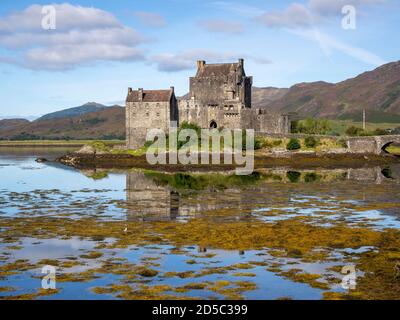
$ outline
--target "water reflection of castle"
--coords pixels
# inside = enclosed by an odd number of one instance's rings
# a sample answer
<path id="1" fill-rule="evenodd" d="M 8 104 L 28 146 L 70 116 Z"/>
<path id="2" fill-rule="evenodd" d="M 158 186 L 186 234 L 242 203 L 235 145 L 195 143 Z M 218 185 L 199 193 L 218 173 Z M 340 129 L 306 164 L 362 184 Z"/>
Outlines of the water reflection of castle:
<path id="1" fill-rule="evenodd" d="M 262 201 L 264 205 L 275 205 L 280 201 L 286 203 L 290 200 L 291 194 L 290 190 L 286 190 L 280 200 L 269 196 L 268 184 L 255 186 L 253 192 L 243 192 L 239 189 L 229 189 L 228 192 L 218 193 L 208 193 L 194 197 L 181 197 L 179 193 L 173 191 L 166 185 L 157 184 L 152 178 L 147 176 L 144 172 L 139 171 L 127 172 L 126 183 L 126 194 L 128 213 L 127 220 L 155 221 L 163 221 L 179 219 L 189 219 L 200 215 L 207 212 L 211 213 L 224 208 L 234 208 L 236 215 L 236 219 L 242 220 L 250 217 L 242 213 L 251 212 L 255 207 L 255 202 L 261 199 L 256 196 L 262 196 Z M 378 167 L 353 169 L 325 170 L 325 174 L 329 176 L 333 172 L 340 172 L 338 176 L 341 180 L 361 182 L 367 185 L 380 184 L 390 181 L 398 183 L 400 176 L 400 167 L 396 166 L 389 169 L 383 169 Z M 287 170 L 275 170 L 275 175 L 280 174 L 286 180 L 281 180 L 280 184 L 294 182 L 288 179 Z"/>
<path id="2" fill-rule="evenodd" d="M 168 220 L 172 218 L 173 219 L 178 215 L 179 205 L 179 195 L 162 186 L 158 186 L 150 179 L 145 177 L 145 174 L 141 172 L 129 172 L 127 175 L 127 186 L 126 188 L 129 218 L 136 220 L 141 218 L 144 220 L 155 218 L 157 220 L 164 219 Z"/>
<path id="3" fill-rule="evenodd" d="M 159 185 L 150 178 L 146 176 L 144 172 L 131 172 L 127 173 L 126 188 L 128 211 L 128 219 L 137 220 L 144 220 L 148 221 L 155 220 L 172 220 L 180 218 L 187 218 L 194 217 L 202 212 L 212 211 L 224 206 L 224 203 L 213 203 L 196 201 L 192 202 L 188 198 L 184 202 L 178 193 L 170 190 L 167 186 Z M 236 192 L 239 197 L 240 193 Z"/>

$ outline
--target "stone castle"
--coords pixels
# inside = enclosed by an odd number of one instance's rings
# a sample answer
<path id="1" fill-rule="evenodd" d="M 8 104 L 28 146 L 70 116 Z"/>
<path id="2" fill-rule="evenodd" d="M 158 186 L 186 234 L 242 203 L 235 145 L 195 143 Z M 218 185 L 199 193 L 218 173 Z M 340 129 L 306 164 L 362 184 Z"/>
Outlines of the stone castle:
<path id="1" fill-rule="evenodd" d="M 204 61 L 197 61 L 197 72 L 195 76 L 190 78 L 190 91 L 188 95 L 178 100 L 175 95 L 173 86 L 168 90 L 133 90 L 129 87 L 126 102 L 126 125 L 127 147 L 133 149 L 144 146 L 147 130 L 151 128 L 156 128 L 168 131 L 171 120 L 180 123 L 185 121 L 196 124 L 203 128 L 253 129 L 257 132 L 280 134 L 286 134 L 290 132 L 290 120 L 288 115 L 282 115 L 269 112 L 264 108 L 253 108 L 251 103 L 252 77 L 246 76 L 244 68 L 244 60 L 240 58 L 237 63 L 208 64 Z"/>

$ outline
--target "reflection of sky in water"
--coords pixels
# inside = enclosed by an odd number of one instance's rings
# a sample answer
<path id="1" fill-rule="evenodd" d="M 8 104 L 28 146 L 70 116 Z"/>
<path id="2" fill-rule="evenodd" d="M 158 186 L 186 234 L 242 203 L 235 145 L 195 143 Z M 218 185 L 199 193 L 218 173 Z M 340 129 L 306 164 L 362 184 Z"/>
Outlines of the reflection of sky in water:
<path id="1" fill-rule="evenodd" d="M 85 217 L 92 214 L 110 215 L 114 218 L 126 218 L 127 209 L 123 207 L 126 200 L 126 173 L 111 173 L 105 179 L 97 180 L 87 177 L 77 170 L 52 163 L 35 163 L 35 158 L 45 154 L 38 154 L 34 157 L 23 155 L 2 155 L 0 148 L 0 216 L 11 216 L 22 213 L 59 215 L 65 213 L 73 213 L 75 217 Z M 203 196 L 178 199 L 179 206 L 185 208 L 187 217 L 191 218 L 191 213 L 205 212 L 217 215 L 219 209 L 229 209 L 230 215 L 219 217 L 235 219 L 256 218 L 267 222 L 289 219 L 299 215 L 313 218 L 319 226 L 326 226 L 340 219 L 348 223 L 365 222 L 380 228 L 389 226 L 400 228 L 399 215 L 389 215 L 383 210 L 364 208 L 371 201 L 377 204 L 387 202 L 387 195 L 397 201 L 399 189 L 383 189 L 384 198 L 367 197 L 356 189 L 350 190 L 348 194 L 338 192 L 333 186 L 325 185 L 323 190 L 309 188 L 305 191 L 302 184 L 271 186 L 271 195 L 259 186 L 249 191 L 236 192 L 228 191 L 216 193 L 205 192 Z M 178 277 L 164 278 L 163 273 L 170 271 L 178 272 L 193 271 L 198 272 L 204 268 L 223 267 L 253 261 L 281 262 L 284 271 L 297 268 L 309 273 L 325 274 L 329 268 L 341 262 L 296 263 L 295 259 L 271 257 L 263 250 L 246 251 L 244 255 L 240 255 L 238 251 L 208 250 L 207 254 L 216 254 L 212 258 L 197 252 L 197 247 L 183 247 L 184 253 L 173 253 L 171 246 L 157 246 L 133 247 L 126 249 L 104 250 L 102 260 L 111 257 L 127 259 L 130 264 L 142 265 L 145 257 L 156 257 L 160 266 L 151 266 L 160 273 L 155 277 L 149 280 L 149 284 L 156 285 L 164 284 L 179 286 L 195 282 L 226 280 L 233 281 L 249 281 L 257 283 L 257 289 L 243 293 L 246 298 L 259 299 L 274 299 L 282 297 L 290 297 L 296 299 L 320 299 L 323 291 L 312 287 L 307 284 L 294 282 L 267 270 L 267 266 L 256 266 L 248 270 L 235 269 L 223 274 L 212 274 L 196 278 L 182 279 Z M 34 263 L 44 259 L 61 259 L 71 256 L 76 257 L 94 249 L 96 242 L 74 237 L 70 239 L 40 239 L 20 238 L 20 243 L 0 243 L 0 251 L 11 253 L 6 257 L 11 261 L 26 259 Z M 121 276 L 105 274 L 98 279 L 80 283 L 76 282 L 59 283 L 62 292 L 42 299 L 113 299 L 112 295 L 94 295 L 89 288 L 117 283 Z M 31 275 L 42 276 L 38 270 L 31 270 L 20 274 L 10 276 L 6 279 L 0 280 L 0 286 L 16 286 L 16 292 L 0 293 L 0 296 L 35 292 L 40 285 L 40 279 L 31 278 Z M 181 295 L 206 298 L 210 297 L 223 298 L 218 293 L 205 290 L 192 290 Z M 81 272 L 88 269 L 98 267 L 100 262 L 95 259 L 85 261 L 84 266 L 71 267 L 74 272 Z M 373 248 L 339 249 L 335 251 L 336 257 L 340 262 L 343 254 L 359 253 Z M 254 273 L 255 277 L 245 276 L 237 277 L 232 274 L 240 272 Z M 11 245 L 22 246 L 19 250 L 6 250 Z M 188 259 L 195 259 L 197 264 L 187 264 Z M 345 189 L 347 183 L 341 183 L 340 188 Z M 154 208 L 160 205 L 154 200 Z M 341 290 L 339 286 L 332 290 Z M 52 159 L 58 155 L 52 154 Z"/>
<path id="2" fill-rule="evenodd" d="M 254 266 L 254 268 L 248 269 L 237 269 L 221 274 L 213 274 L 191 279 L 182 279 L 178 277 L 166 278 L 160 278 L 155 282 L 158 284 L 166 284 L 174 286 L 182 286 L 188 283 L 201 283 L 205 281 L 221 281 L 219 280 L 236 281 L 243 280 L 257 283 L 257 289 L 252 291 L 246 292 L 245 295 L 248 299 L 277 299 L 283 297 L 291 297 L 300 299 L 320 299 L 322 290 L 312 288 L 306 284 L 293 282 L 266 270 L 266 266 Z M 168 253 L 169 246 L 161 246 L 157 249 L 139 248 L 125 252 L 122 256 L 127 258 L 131 262 L 137 261 L 144 257 L 153 256 L 162 257 L 155 262 L 162 264 L 158 268 L 162 270 L 167 270 L 176 272 L 199 271 L 205 268 L 225 267 L 241 263 L 247 263 L 250 261 L 259 261 L 263 263 L 264 259 L 257 255 L 261 251 L 246 251 L 242 256 L 237 251 L 215 250 L 207 250 L 207 253 L 202 254 L 197 252 L 197 248 L 189 247 L 181 248 L 185 250 L 185 254 L 176 254 Z M 207 291 L 202 292 L 198 290 L 193 290 L 189 295 L 197 297 L 219 296 L 216 293 Z M 238 277 L 233 275 L 234 273 L 254 273 L 256 276 L 248 276 Z M 186 264 L 187 259 L 195 259 L 197 264 Z M 206 254 L 215 254 L 210 258 L 206 258 Z M 165 253 L 160 255 L 160 249 Z"/>
<path id="3" fill-rule="evenodd" d="M 383 210 L 364 210 L 362 201 L 346 200 L 337 200 L 333 198 L 312 196 L 297 196 L 294 198 L 290 199 L 289 203 L 293 203 L 294 205 L 290 207 L 269 207 L 254 209 L 253 212 L 258 218 L 264 221 L 277 221 L 284 220 L 298 216 L 302 216 L 322 218 L 328 222 L 323 222 L 313 221 L 321 226 L 323 225 L 327 226 L 331 225 L 328 220 L 335 221 L 341 218 L 350 223 L 365 222 L 379 229 L 390 227 L 395 228 L 400 228 L 400 221 L 398 215 L 389 215 Z M 277 209 L 283 213 L 278 214 L 268 215 L 268 213 Z M 299 203 L 303 205 L 307 205 L 307 207 L 299 207 L 294 204 Z M 346 206 L 350 204 L 357 207 L 354 208 L 348 207 Z M 313 202 L 309 203 L 311 199 Z"/>
<path id="4" fill-rule="evenodd" d="M 2 156 L 0 148 L 0 164 L 5 165 L 7 169 L 1 172 L 0 189 L 3 198 L 10 192 L 18 192 L 10 199 L 9 203 L 0 200 L 0 214 L 4 213 L 8 215 L 13 215 L 27 209 L 28 213 L 36 213 L 40 215 L 49 211 L 50 214 L 61 213 L 80 213 L 94 214 L 108 210 L 107 214 L 111 214 L 115 217 L 121 217 L 125 212 L 108 201 L 117 200 L 125 200 L 126 177 L 125 174 L 111 174 L 106 178 L 99 180 L 95 180 L 82 174 L 77 170 L 62 165 L 50 163 L 35 163 L 35 157 L 19 156 L 20 157 Z M 84 208 L 86 200 L 91 202 L 86 204 L 86 209 Z M 24 193 L 28 193 L 24 199 Z"/>
<path id="5" fill-rule="evenodd" d="M 9 164 L 3 172 L 0 181 L 0 190 L 8 190 L 22 192 L 40 189 L 57 189 L 64 191 L 81 190 L 85 188 L 96 189 L 106 189 L 117 190 L 108 194 L 115 197 L 119 195 L 120 198 L 125 196 L 125 174 L 112 174 L 107 178 L 99 180 L 94 180 L 82 174 L 77 170 L 65 166 L 34 162 L 35 158 L 27 157 L 19 158 L 17 162 L 13 159 L 5 158 L 1 157 L 1 148 L 0 151 L 0 164 Z"/>

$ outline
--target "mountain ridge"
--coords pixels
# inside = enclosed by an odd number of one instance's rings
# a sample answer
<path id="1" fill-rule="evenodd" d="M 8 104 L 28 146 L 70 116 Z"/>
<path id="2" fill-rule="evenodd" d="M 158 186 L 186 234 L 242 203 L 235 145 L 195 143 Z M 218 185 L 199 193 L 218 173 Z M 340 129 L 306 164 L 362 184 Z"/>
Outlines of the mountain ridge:
<path id="1" fill-rule="evenodd" d="M 336 83 L 330 83 L 321 81 L 306 83 L 300 83 L 290 87 L 286 93 L 279 99 L 275 100 L 267 106 L 272 111 L 285 113 L 288 112 L 296 112 L 302 116 L 336 119 L 353 119 L 365 109 L 370 113 L 378 115 L 380 113 L 389 115 L 396 115 L 400 116 L 400 61 L 395 61 L 381 66 L 371 71 L 365 72 L 355 77 Z"/>
<path id="2" fill-rule="evenodd" d="M 80 106 L 69 108 L 53 112 L 42 116 L 35 120 L 36 121 L 48 120 L 53 119 L 57 119 L 66 117 L 70 117 L 82 115 L 92 112 L 99 111 L 104 109 L 108 107 L 107 106 L 94 102 L 89 102 Z"/>
<path id="3" fill-rule="evenodd" d="M 355 77 L 336 83 L 330 83 L 323 81 L 297 83 L 289 88 L 261 87 L 253 87 L 252 94 L 253 107 L 264 108 L 279 113 L 288 113 L 295 112 L 302 118 L 308 117 L 361 121 L 363 108 L 367 110 L 367 122 L 395 122 L 400 123 L 400 61 L 385 64 L 371 71 L 365 72 Z M 43 116 L 31 122 L 24 119 L 6 119 L 0 120 L 0 139 L 63 139 L 67 138 L 84 139 L 124 138 L 125 132 L 125 108 L 120 106 L 107 106 L 94 102 L 89 102 L 81 106 L 64 109 Z"/>

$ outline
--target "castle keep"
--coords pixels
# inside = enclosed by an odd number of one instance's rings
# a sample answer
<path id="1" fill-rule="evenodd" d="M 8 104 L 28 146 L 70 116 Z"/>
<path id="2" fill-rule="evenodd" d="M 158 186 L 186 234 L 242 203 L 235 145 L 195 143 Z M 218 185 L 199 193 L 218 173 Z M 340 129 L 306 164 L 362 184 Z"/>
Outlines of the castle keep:
<path id="1" fill-rule="evenodd" d="M 132 90 L 132 88 L 128 88 L 128 94 L 126 100 L 126 127 L 127 147 L 130 149 L 135 149 L 144 145 L 146 138 L 147 129 L 154 128 L 161 129 L 168 133 L 171 120 L 172 121 L 178 121 L 178 111 L 177 100 L 174 93 L 174 88 L 172 87 L 168 90 L 144 90 L 140 88 L 137 90 Z"/>
<path id="2" fill-rule="evenodd" d="M 185 121 L 197 124 L 203 128 L 253 129 L 257 132 L 289 134 L 290 128 L 289 116 L 271 113 L 263 108 L 252 108 L 251 101 L 252 77 L 246 76 L 244 68 L 244 60 L 240 58 L 237 63 L 208 64 L 204 61 L 197 61 L 197 72 L 195 76 L 190 78 L 190 91 L 188 96 L 178 101 L 175 96 L 173 87 L 168 90 L 133 90 L 129 87 L 126 102 L 126 119 L 127 147 L 131 149 L 144 145 L 147 129 L 152 128 L 164 129 L 167 133 L 171 120 L 180 123 Z"/>

